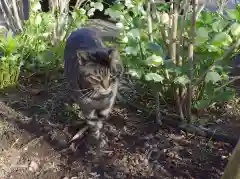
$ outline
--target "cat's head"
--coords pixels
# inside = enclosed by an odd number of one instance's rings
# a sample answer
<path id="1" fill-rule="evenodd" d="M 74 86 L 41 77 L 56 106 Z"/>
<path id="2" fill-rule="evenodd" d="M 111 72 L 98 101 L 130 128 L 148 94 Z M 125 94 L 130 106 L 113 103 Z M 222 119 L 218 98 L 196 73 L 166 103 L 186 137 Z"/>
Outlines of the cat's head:
<path id="1" fill-rule="evenodd" d="M 114 85 L 119 78 L 123 72 L 123 67 L 120 60 L 120 56 L 119 52 L 115 49 L 109 49 L 103 48 L 105 49 L 99 49 L 91 51 L 78 51 L 77 55 L 79 60 L 80 65 L 81 77 L 81 84 L 82 88 L 91 89 L 92 89 L 101 95 L 106 95 L 110 93 L 111 93 L 112 89 L 113 89 Z"/>

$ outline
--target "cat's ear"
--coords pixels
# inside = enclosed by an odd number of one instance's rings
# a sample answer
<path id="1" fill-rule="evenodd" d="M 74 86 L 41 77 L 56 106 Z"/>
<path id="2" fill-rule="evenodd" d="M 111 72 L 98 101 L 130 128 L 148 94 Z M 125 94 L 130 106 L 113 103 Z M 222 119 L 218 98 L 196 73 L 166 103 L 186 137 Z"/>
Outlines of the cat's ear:
<path id="1" fill-rule="evenodd" d="M 110 49 L 108 52 L 109 56 L 109 59 L 111 63 L 114 63 L 115 61 L 115 63 L 119 61 L 120 61 L 120 54 L 118 50 L 116 49 Z"/>
<path id="2" fill-rule="evenodd" d="M 86 51 L 77 51 L 77 55 L 80 65 L 83 65 L 85 62 L 86 61 L 90 58 L 90 53 Z"/>
<path id="3" fill-rule="evenodd" d="M 118 76 L 121 75 L 123 75 L 121 74 L 125 71 L 124 70 L 123 66 L 121 62 L 120 55 L 119 51 L 116 49 L 110 49 L 109 52 L 109 58 L 111 66 L 112 68 L 113 66 L 114 72 L 115 70 Z"/>

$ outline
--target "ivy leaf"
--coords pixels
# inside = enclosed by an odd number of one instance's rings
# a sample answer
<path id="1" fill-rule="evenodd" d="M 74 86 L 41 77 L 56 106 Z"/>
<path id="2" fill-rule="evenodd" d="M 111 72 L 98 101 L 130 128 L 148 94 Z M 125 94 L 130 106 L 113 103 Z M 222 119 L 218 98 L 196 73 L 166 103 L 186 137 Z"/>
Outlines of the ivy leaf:
<path id="1" fill-rule="evenodd" d="M 239 23 L 235 23 L 231 25 L 230 30 L 233 36 L 237 37 L 240 36 L 240 24 Z"/>
<path id="2" fill-rule="evenodd" d="M 149 57 L 146 59 L 146 63 L 147 65 L 156 67 L 160 65 L 163 65 L 163 61 L 164 61 L 162 57 L 160 56 L 158 56 L 154 54 L 153 55 Z"/>
<path id="3" fill-rule="evenodd" d="M 190 82 L 189 78 L 185 75 L 184 76 L 180 76 L 175 79 L 174 82 L 179 84 L 184 85 L 188 84 Z"/>
<path id="4" fill-rule="evenodd" d="M 216 34 L 213 39 L 212 41 L 213 45 L 220 46 L 227 46 L 231 44 L 232 43 L 232 39 L 230 35 L 229 35 L 225 32 L 221 32 L 217 34 Z"/>
<path id="5" fill-rule="evenodd" d="M 206 82 L 211 82 L 215 83 L 221 80 L 221 76 L 216 72 L 208 72 L 205 79 Z"/>
<path id="6" fill-rule="evenodd" d="M 145 75 L 145 79 L 148 81 L 161 82 L 162 82 L 164 78 L 158 74 L 156 73 L 149 73 Z"/>

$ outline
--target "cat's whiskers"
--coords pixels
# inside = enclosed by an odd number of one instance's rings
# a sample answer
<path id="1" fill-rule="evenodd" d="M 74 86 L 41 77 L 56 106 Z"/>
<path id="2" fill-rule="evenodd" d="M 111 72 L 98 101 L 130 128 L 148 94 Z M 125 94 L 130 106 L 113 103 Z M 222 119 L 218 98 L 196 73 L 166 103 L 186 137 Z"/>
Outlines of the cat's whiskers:
<path id="1" fill-rule="evenodd" d="M 89 96 L 90 93 L 91 95 L 92 91 L 93 90 L 90 90 L 87 92 L 81 96 L 80 95 L 80 100 L 85 99 Z"/>

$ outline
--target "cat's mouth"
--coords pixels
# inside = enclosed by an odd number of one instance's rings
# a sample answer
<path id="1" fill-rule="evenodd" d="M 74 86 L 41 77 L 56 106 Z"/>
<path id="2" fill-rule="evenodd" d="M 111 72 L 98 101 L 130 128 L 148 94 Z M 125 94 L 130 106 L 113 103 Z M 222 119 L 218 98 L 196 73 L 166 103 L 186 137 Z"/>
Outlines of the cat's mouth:
<path id="1" fill-rule="evenodd" d="M 112 91 L 108 92 L 108 91 L 105 93 L 101 93 L 98 95 L 93 97 L 94 100 L 101 100 L 105 98 L 111 98 L 113 94 L 113 92 Z"/>

